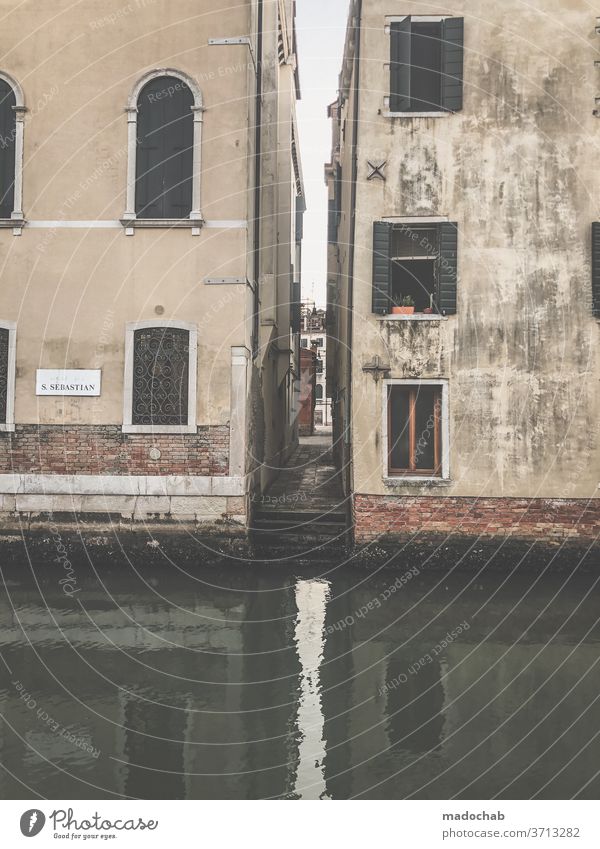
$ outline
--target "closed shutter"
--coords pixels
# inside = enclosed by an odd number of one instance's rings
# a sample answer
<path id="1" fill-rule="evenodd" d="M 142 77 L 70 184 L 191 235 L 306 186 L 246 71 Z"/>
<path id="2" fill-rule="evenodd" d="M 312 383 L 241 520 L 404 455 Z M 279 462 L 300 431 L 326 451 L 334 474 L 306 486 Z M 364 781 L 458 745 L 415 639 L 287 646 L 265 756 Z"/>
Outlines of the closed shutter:
<path id="1" fill-rule="evenodd" d="M 464 48 L 464 18 L 448 18 L 443 21 L 442 26 L 442 106 L 446 111 L 453 112 L 460 111 L 463 107 L 463 70 Z"/>
<path id="2" fill-rule="evenodd" d="M 162 219 L 179 219 L 189 217 L 192 205 L 193 141 L 194 137 L 193 116 L 193 96 L 188 86 L 179 79 L 171 77 L 161 77 L 150 82 L 141 92 L 138 102 L 136 181 L 136 213 L 139 218 Z"/>
<path id="3" fill-rule="evenodd" d="M 439 225 L 439 258 L 437 264 L 438 309 L 441 314 L 450 315 L 455 314 L 457 310 L 457 223 L 446 222 Z"/>
<path id="4" fill-rule="evenodd" d="M 293 333 L 299 333 L 301 329 L 301 283 L 298 281 L 293 281 L 292 286 L 291 322 L 291 328 Z"/>
<path id="5" fill-rule="evenodd" d="M 337 242 L 338 228 L 338 217 L 335 198 L 328 201 L 328 244 L 334 244 Z"/>
<path id="6" fill-rule="evenodd" d="M 409 111 L 411 106 L 410 95 L 411 65 L 411 17 L 407 18 L 400 22 L 393 22 L 390 27 L 391 54 L 390 65 L 390 111 L 395 112 Z"/>
<path id="7" fill-rule="evenodd" d="M 600 318 L 600 222 L 593 222 L 592 227 L 592 312 L 595 317 Z"/>
<path id="8" fill-rule="evenodd" d="M 16 121 L 16 116 L 13 108 L 16 104 L 14 92 L 6 81 L 0 79 L 0 218 L 10 218 L 14 208 L 15 147 Z"/>
<path id="9" fill-rule="evenodd" d="M 373 269 L 372 292 L 372 313 L 384 315 L 389 313 L 391 288 L 391 239 L 392 227 L 391 223 L 376 221 L 373 226 Z"/>

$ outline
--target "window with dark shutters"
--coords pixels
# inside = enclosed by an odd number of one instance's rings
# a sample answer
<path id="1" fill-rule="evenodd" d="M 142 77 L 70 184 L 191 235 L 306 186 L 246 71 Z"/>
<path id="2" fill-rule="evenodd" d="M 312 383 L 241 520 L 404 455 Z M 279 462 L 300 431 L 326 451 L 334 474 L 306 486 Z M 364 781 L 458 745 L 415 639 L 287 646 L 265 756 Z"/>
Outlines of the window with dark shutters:
<path id="1" fill-rule="evenodd" d="M 15 158 L 16 117 L 15 109 L 16 99 L 13 89 L 5 80 L 0 79 L 0 218 L 8 219 L 12 215 L 14 204 Z"/>
<path id="2" fill-rule="evenodd" d="M 440 111 L 455 112 L 461 110 L 463 105 L 463 62 L 464 18 L 447 18 L 440 21 L 429 21 L 421 18 L 417 21 L 408 16 L 404 20 L 390 24 L 390 91 L 389 106 L 391 112 L 435 112 Z"/>
<path id="3" fill-rule="evenodd" d="M 134 334 L 132 424 L 137 425 L 165 426 L 188 425 L 189 362 L 190 355 L 189 332 L 182 329 L 158 327 L 137 330 Z"/>
<path id="4" fill-rule="evenodd" d="M 452 222 L 443 222 L 435 224 L 421 224 L 417 220 L 413 223 L 394 224 L 386 222 L 373 222 L 373 255 L 372 312 L 381 315 L 391 313 L 394 307 L 411 307 L 415 313 L 436 313 L 444 315 L 454 315 L 457 309 L 458 244 L 457 224 Z"/>
<path id="5" fill-rule="evenodd" d="M 141 91 L 138 100 L 136 176 L 136 214 L 139 218 L 154 219 L 182 219 L 190 216 L 192 208 L 193 151 L 194 137 L 193 95 L 189 87 L 181 79 L 166 76 L 151 80 Z"/>
<path id="6" fill-rule="evenodd" d="M 6 423 L 7 418 L 8 400 L 8 381 L 9 359 L 9 330 L 0 327 L 0 423 Z"/>
<path id="7" fill-rule="evenodd" d="M 600 318 L 600 222 L 593 222 L 592 227 L 592 312 L 595 317 Z"/>

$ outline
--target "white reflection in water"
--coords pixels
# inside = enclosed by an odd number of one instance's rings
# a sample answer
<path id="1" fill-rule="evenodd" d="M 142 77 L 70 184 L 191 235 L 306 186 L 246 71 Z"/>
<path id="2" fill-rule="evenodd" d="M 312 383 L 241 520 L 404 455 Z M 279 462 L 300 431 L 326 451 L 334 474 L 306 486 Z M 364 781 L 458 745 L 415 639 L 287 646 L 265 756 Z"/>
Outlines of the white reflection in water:
<path id="1" fill-rule="evenodd" d="M 327 580 L 299 580 L 296 585 L 296 600 L 298 611 L 295 633 L 295 639 L 301 666 L 301 693 L 298 714 L 298 726 L 300 734 L 299 760 L 295 792 L 304 799 L 326 798 L 326 787 L 324 773 L 325 744 L 324 739 L 324 718 L 321 700 L 319 669 L 324 649 L 324 628 L 326 609 L 330 594 L 330 585 Z"/>

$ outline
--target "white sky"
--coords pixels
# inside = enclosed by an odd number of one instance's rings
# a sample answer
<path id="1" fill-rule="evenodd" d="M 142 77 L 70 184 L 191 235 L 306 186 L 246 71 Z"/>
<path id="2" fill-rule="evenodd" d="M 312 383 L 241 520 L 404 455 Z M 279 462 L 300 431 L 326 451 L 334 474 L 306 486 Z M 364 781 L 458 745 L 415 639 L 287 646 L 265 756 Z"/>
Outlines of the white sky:
<path id="1" fill-rule="evenodd" d="M 339 74 L 341 67 L 349 0 L 297 0 L 297 30 L 300 79 L 302 98 L 298 105 L 299 134 L 307 204 L 303 245 L 303 297 L 316 300 L 318 305 L 325 306 L 326 296 L 327 223 L 327 195 L 324 180 L 324 164 L 330 160 L 331 138 L 330 122 L 327 117 L 327 105 L 336 99 Z"/>

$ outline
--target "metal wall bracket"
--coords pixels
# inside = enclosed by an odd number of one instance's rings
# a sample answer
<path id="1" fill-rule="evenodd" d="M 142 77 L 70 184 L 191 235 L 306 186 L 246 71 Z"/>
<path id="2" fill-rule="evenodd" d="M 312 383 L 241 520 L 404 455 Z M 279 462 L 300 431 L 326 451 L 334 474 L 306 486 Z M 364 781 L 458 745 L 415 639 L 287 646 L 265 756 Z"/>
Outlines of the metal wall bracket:
<path id="1" fill-rule="evenodd" d="M 208 46 L 230 46 L 243 45 L 247 46 L 250 52 L 255 71 L 257 70 L 256 61 L 252 45 L 252 42 L 249 36 L 233 36 L 235 37 L 212 38 L 208 38 Z"/>

